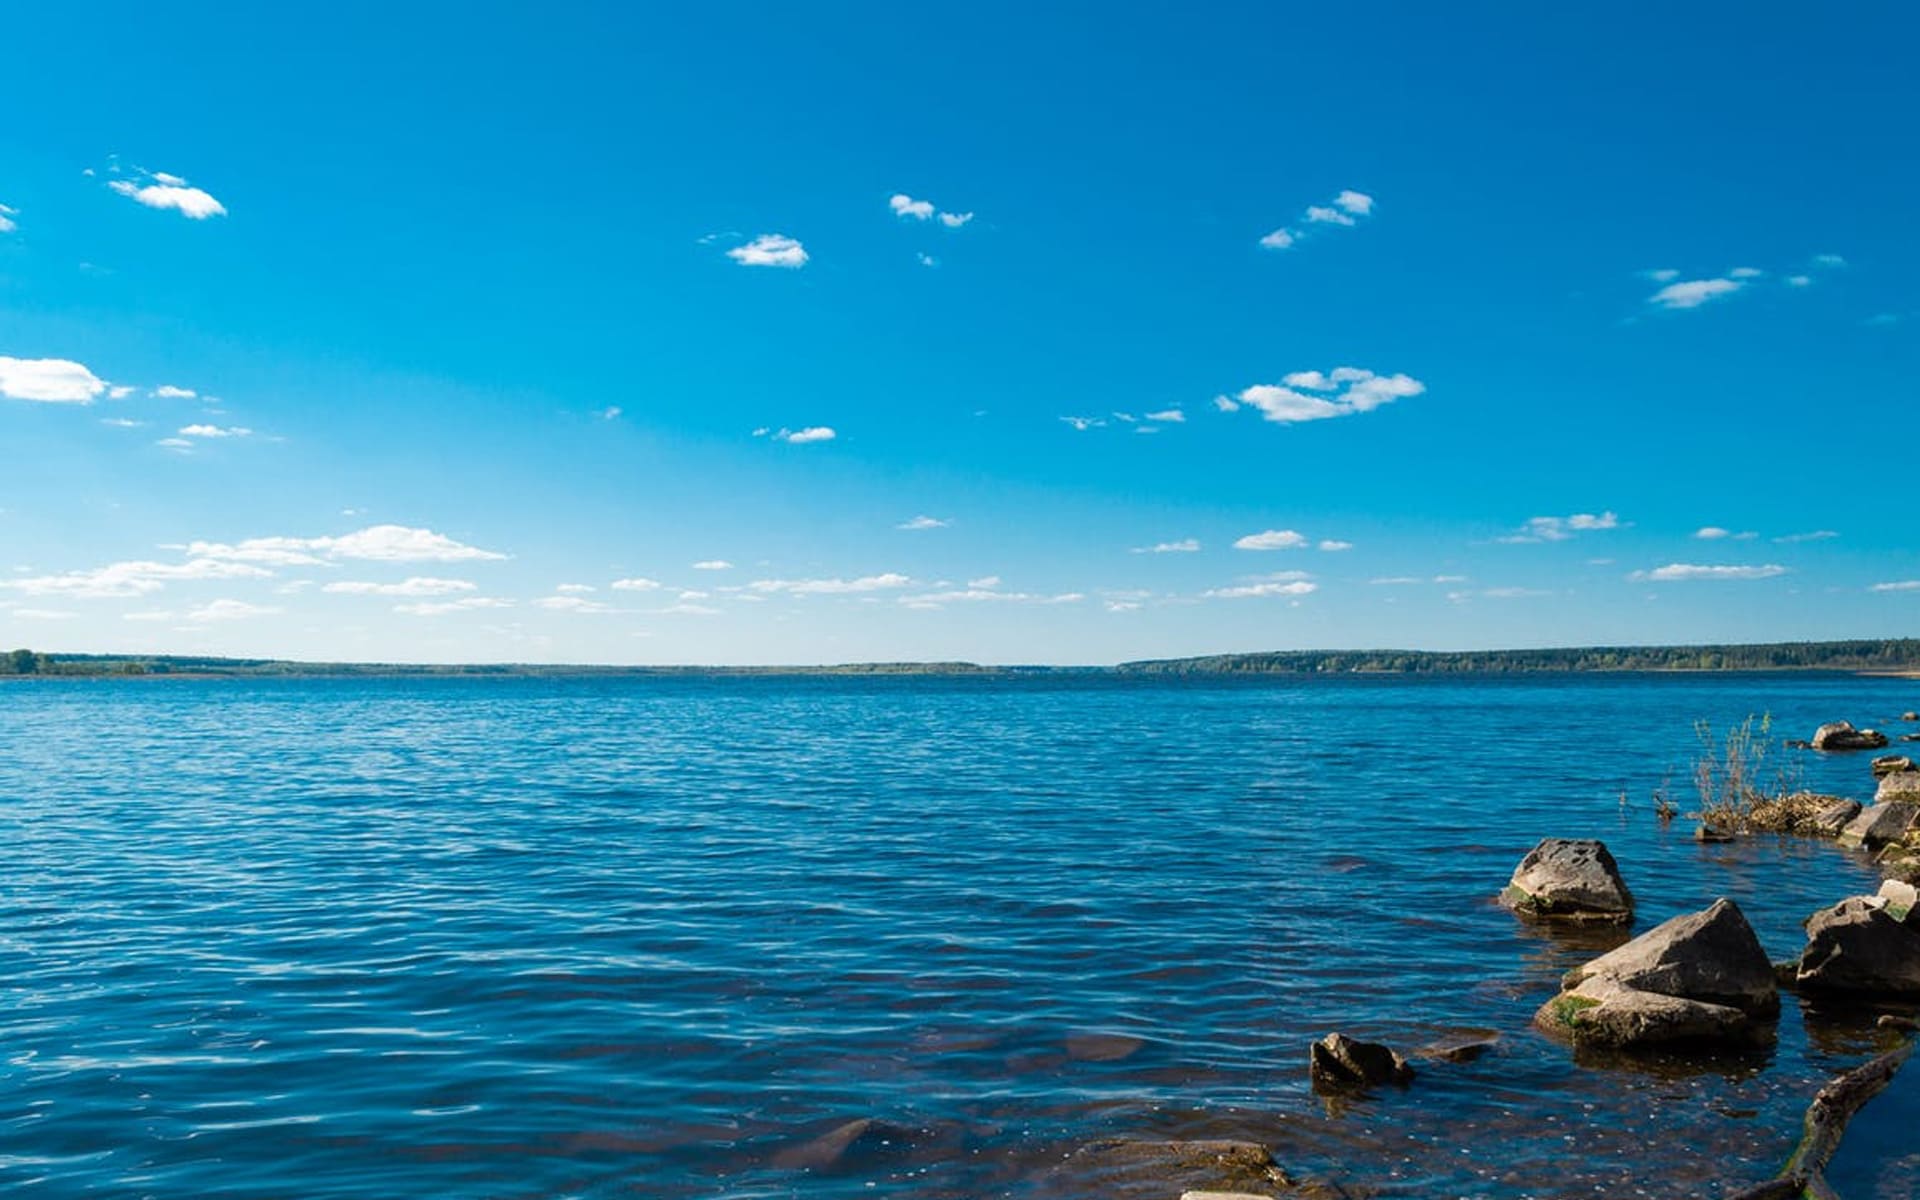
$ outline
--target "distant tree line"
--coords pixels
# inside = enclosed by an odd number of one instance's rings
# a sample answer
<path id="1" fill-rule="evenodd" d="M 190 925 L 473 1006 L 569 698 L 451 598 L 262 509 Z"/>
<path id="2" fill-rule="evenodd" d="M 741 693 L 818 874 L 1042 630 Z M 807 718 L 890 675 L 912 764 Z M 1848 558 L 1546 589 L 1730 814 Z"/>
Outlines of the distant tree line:
<path id="1" fill-rule="evenodd" d="M 1562 648 L 1526 650 L 1441 652 L 1387 650 L 1369 651 L 1295 651 L 1235 654 L 1124 663 L 1115 669 L 1123 674 L 1339 674 L 1371 672 L 1417 674 L 1503 674 L 1541 672 L 1747 671 L 1802 669 L 1849 671 L 1920 671 L 1920 639 L 1872 640 L 1733 645 Z"/>

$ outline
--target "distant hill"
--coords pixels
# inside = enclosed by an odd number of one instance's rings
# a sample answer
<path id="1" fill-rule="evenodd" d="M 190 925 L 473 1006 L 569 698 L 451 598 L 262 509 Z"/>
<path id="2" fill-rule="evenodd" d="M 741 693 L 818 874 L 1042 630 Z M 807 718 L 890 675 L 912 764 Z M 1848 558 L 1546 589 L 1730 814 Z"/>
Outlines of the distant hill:
<path id="1" fill-rule="evenodd" d="M 1114 669 L 1123 674 L 1336 674 L 1372 672 L 1418 674 L 1503 674 L 1545 672 L 1608 672 L 1819 670 L 1899 673 L 1920 671 L 1920 638 L 1854 641 L 1684 646 L 1607 647 L 1445 652 L 1385 650 L 1260 652 L 1123 663 Z"/>

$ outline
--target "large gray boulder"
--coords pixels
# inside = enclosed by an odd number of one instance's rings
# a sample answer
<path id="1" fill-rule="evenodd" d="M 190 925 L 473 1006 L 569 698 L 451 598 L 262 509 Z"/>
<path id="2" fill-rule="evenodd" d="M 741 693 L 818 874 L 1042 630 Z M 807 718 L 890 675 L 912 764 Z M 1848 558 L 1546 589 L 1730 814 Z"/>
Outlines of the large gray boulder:
<path id="1" fill-rule="evenodd" d="M 1537 920 L 1626 924 L 1632 920 L 1634 903 L 1614 860 L 1604 843 L 1598 840 L 1545 838 L 1521 860 L 1499 900 L 1521 917 Z"/>
<path id="2" fill-rule="evenodd" d="M 1846 751 L 1884 748 L 1888 743 L 1885 735 L 1875 730 L 1858 730 L 1848 721 L 1837 721 L 1820 726 L 1811 741 L 1812 749 L 1827 751 Z"/>
<path id="3" fill-rule="evenodd" d="M 1617 949 L 1567 973 L 1562 982 L 1563 992 L 1540 1009 L 1534 1020 L 1544 1030 L 1583 1046 L 1636 1049 L 1691 1042 L 1749 1042 L 1761 1038 L 1780 1005 L 1772 966 L 1751 927 L 1733 901 L 1722 898 L 1704 911 L 1674 918 Z"/>
<path id="4" fill-rule="evenodd" d="M 1920 802 L 1920 772 L 1899 772 L 1886 775 L 1879 780 L 1875 796 L 1875 803 L 1897 800 Z"/>
<path id="5" fill-rule="evenodd" d="M 1841 845 L 1871 849 L 1901 839 L 1913 825 L 1920 810 L 1920 804 L 1906 801 L 1878 802 L 1862 811 L 1839 835 Z"/>
<path id="6" fill-rule="evenodd" d="M 1886 898 L 1855 896 L 1813 915 L 1807 924 L 1809 939 L 1800 961 L 1796 979 L 1803 990 L 1848 994 L 1863 998 L 1920 996 L 1920 930 L 1893 916 Z"/>

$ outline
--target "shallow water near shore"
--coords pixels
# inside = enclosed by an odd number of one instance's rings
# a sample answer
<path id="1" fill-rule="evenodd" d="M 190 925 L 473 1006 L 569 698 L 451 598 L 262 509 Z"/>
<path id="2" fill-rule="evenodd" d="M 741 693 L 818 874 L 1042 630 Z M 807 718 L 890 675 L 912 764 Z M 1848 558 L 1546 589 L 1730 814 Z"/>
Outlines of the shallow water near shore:
<path id="1" fill-rule="evenodd" d="M 0 1181 L 26 1195 L 574 1197 L 1063 1197 L 1090 1194 L 1061 1158 L 1097 1137 L 1257 1137 L 1291 1170 L 1403 1196 L 1708 1195 L 1771 1175 L 1793 1146 L 1806 1102 L 1825 1079 L 1887 1045 L 1868 1020 L 1808 1018 L 1789 995 L 1770 1052 L 1714 1062 L 1581 1062 L 1527 1026 L 1562 972 L 1610 943 L 1525 927 L 1490 900 L 1539 836 L 1604 837 L 1641 904 L 1637 931 L 1726 894 L 1742 905 L 1774 959 L 1797 954 L 1807 913 L 1878 883 L 1865 861 L 1828 845 L 1775 837 L 1702 847 L 1683 820 L 1662 828 L 1647 797 L 1662 780 L 1691 809 L 1692 722 L 1772 712 L 1778 738 L 1842 717 L 1888 729 L 1920 696 L 1915 681 L 1805 675 L 1554 677 L 1520 679 L 1142 680 L 1074 677 L 36 681 L 0 687 L 0 1053 Z M 1306 1044 L 1334 1028 L 1412 1051 L 1459 1029 L 1498 1030 L 1499 1043 L 1471 1064 L 1422 1063 L 1414 1085 L 1330 1110 L 1306 1088 Z M 1814 788 L 1866 799 L 1869 757 L 1774 751 Z M 1920 1126 L 1920 1089 L 1897 1086 L 1867 1111 L 1889 1130 Z"/>

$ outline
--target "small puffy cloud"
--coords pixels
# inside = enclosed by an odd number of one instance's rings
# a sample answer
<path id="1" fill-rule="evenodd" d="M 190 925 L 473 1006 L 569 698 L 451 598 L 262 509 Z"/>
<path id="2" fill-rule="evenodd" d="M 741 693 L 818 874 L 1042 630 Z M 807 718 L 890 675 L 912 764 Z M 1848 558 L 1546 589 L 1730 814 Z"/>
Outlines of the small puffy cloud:
<path id="1" fill-rule="evenodd" d="M 1104 427 L 1107 423 L 1104 419 L 1094 417 L 1064 416 L 1059 419 L 1077 431 L 1083 432 L 1091 429 Z"/>
<path id="2" fill-rule="evenodd" d="M 277 607 L 257 605 L 233 599 L 217 599 L 205 605 L 191 610 L 185 614 L 185 619 L 195 623 L 241 620 L 277 614 L 283 611 Z"/>
<path id="3" fill-rule="evenodd" d="M 748 587 L 757 592 L 809 595 L 855 594 L 910 587 L 913 581 L 906 575 L 895 573 L 884 573 L 850 579 L 832 578 L 793 580 L 770 579 L 754 581 Z"/>
<path id="4" fill-rule="evenodd" d="M 189 219 L 198 220 L 227 215 L 227 209 L 209 193 L 191 185 L 183 178 L 162 172 L 144 173 L 137 179 L 115 179 L 108 182 L 109 189 L 149 208 L 176 211 Z"/>
<path id="5" fill-rule="evenodd" d="M 555 593 L 560 594 L 593 594 L 597 589 L 590 585 L 574 583 L 563 583 L 555 586 Z"/>
<path id="6" fill-rule="evenodd" d="M 1773 578 L 1788 573 L 1788 568 L 1777 564 L 1753 565 L 1711 565 L 1672 563 L 1647 571 L 1634 572 L 1629 578 L 1638 581 L 1749 580 Z"/>
<path id="7" fill-rule="evenodd" d="M 612 590 L 642 592 L 659 590 L 663 585 L 659 582 L 649 578 L 637 577 L 614 580 L 610 585 Z"/>
<path id="8" fill-rule="evenodd" d="M 410 597 L 432 596 L 475 591 L 478 586 L 467 580 L 427 577 L 412 577 L 397 583 L 384 583 L 361 581 L 342 581 L 329 583 L 320 588 L 324 593 L 359 595 Z"/>
<path id="9" fill-rule="evenodd" d="M 1374 204 L 1373 198 L 1369 195 L 1352 190 L 1343 190 L 1335 199 L 1335 205 L 1343 211 L 1356 216 L 1370 215 Z"/>
<path id="10" fill-rule="evenodd" d="M 1870 587 L 1870 591 L 1881 593 L 1892 592 L 1920 591 L 1920 579 L 1876 583 Z"/>
<path id="11" fill-rule="evenodd" d="M 1145 413 L 1145 420 L 1166 423 L 1184 423 L 1186 419 L 1184 412 L 1179 409 L 1175 408 Z"/>
<path id="12" fill-rule="evenodd" d="M 1764 276 L 1765 272 L 1757 268 L 1749 267 L 1737 267 L 1727 272 L 1727 278 L 1735 280 L 1747 280 L 1756 279 Z"/>
<path id="13" fill-rule="evenodd" d="M 1295 597 L 1310 594 L 1318 590 L 1318 584 L 1304 579 L 1271 580 L 1208 590 L 1202 594 L 1207 598 L 1228 599 L 1275 597 L 1280 596 Z"/>
<path id="14" fill-rule="evenodd" d="M 1356 224 L 1354 216 L 1336 207 L 1322 206 L 1311 206 L 1306 210 L 1305 219 L 1311 223 L 1328 223 L 1351 227 Z"/>
<path id="15" fill-rule="evenodd" d="M 1394 401 L 1424 394 L 1425 384 L 1405 374 L 1381 375 L 1361 368 L 1343 367 L 1325 373 L 1318 371 L 1294 372 L 1284 377 L 1282 385 L 1254 385 L 1232 397 L 1216 399 L 1216 407 L 1229 413 L 1247 406 L 1260 412 L 1266 421 L 1285 424 L 1335 418 L 1370 412 Z"/>
<path id="16" fill-rule="evenodd" d="M 937 518 L 925 515 L 918 515 L 895 526 L 897 530 L 914 531 L 919 531 L 945 528 L 951 525 L 951 520 Z"/>
<path id="17" fill-rule="evenodd" d="M 890 210 L 898 217 L 923 221 L 933 218 L 935 207 L 931 201 L 916 200 L 904 193 L 897 193 L 890 197 L 888 202 Z"/>
<path id="18" fill-rule="evenodd" d="M 1613 511 L 1598 513 L 1577 513 L 1566 517 L 1552 516 L 1531 517 L 1518 533 L 1496 539 L 1502 543 L 1519 544 L 1565 541 L 1582 532 L 1612 530 L 1620 527 L 1620 520 Z"/>
<path id="19" fill-rule="evenodd" d="M 425 601 L 395 605 L 393 611 L 398 614 L 427 617 L 472 610 L 502 609 L 512 607 L 512 601 L 489 597 L 463 597 L 452 601 Z"/>
<path id="20" fill-rule="evenodd" d="M 1705 540 L 1716 540 L 1731 537 L 1731 531 L 1723 527 L 1707 526 L 1697 530 L 1693 535 L 1696 539 Z"/>
<path id="21" fill-rule="evenodd" d="M 1298 236 L 1294 231 L 1286 228 L 1279 228 L 1261 237 L 1258 244 L 1262 247 L 1271 250 L 1282 250 L 1290 248 L 1296 243 Z"/>
<path id="22" fill-rule="evenodd" d="M 56 403 L 89 403 L 107 389 L 108 385 L 80 363 L 59 359 L 24 359 L 0 356 L 0 397 L 25 401 Z"/>
<path id="23" fill-rule="evenodd" d="M 1178 540 L 1157 543 L 1147 546 L 1133 548 L 1130 552 L 1137 554 L 1188 553 L 1199 552 L 1202 548 L 1201 543 L 1192 537 Z"/>
<path id="24" fill-rule="evenodd" d="M 555 595 L 540 598 L 532 602 L 534 606 L 545 610 L 581 614 L 594 614 L 607 613 L 616 611 L 613 607 L 602 602 L 575 595 Z"/>
<path id="25" fill-rule="evenodd" d="M 952 229 L 957 229 L 971 222 L 975 216 L 974 212 L 956 213 L 943 211 L 938 214 L 940 222 L 946 227 Z"/>
<path id="26" fill-rule="evenodd" d="M 182 388 L 174 385 L 163 385 L 154 389 L 151 394 L 156 398 L 165 399 L 192 399 L 197 397 L 197 392 L 191 389 Z"/>
<path id="27" fill-rule="evenodd" d="M 1742 289 L 1745 285 L 1743 281 L 1731 277 L 1673 282 L 1663 287 L 1648 299 L 1648 303 L 1670 310 L 1682 310 L 1696 308 L 1714 299 L 1730 295 Z"/>
<path id="28" fill-rule="evenodd" d="M 773 435 L 774 439 L 792 444 L 799 445 L 830 441 L 836 439 L 838 433 L 832 427 L 822 426 L 813 426 L 794 430 L 781 429 Z"/>
<path id="29" fill-rule="evenodd" d="M 1330 204 L 1308 206 L 1301 218 L 1307 226 L 1327 226 L 1352 227 L 1373 212 L 1374 200 L 1370 195 L 1349 189 L 1340 192 Z M 1260 238 L 1258 244 L 1263 248 L 1271 250 L 1285 250 L 1291 248 L 1307 237 L 1307 233 L 1298 228 L 1282 226 Z"/>
<path id="30" fill-rule="evenodd" d="M 1335 539 L 1324 539 L 1318 543 L 1318 549 L 1325 552 L 1339 552 L 1353 549 L 1353 542 Z"/>
<path id="31" fill-rule="evenodd" d="M 1002 581 L 998 575 L 989 575 L 966 581 L 966 586 L 970 589 L 990 589 L 999 587 Z"/>
<path id="32" fill-rule="evenodd" d="M 1803 274 L 1790 275 L 1784 280 L 1788 287 L 1803 288 L 1811 285 L 1812 280 L 1810 276 Z"/>
<path id="33" fill-rule="evenodd" d="M 734 565 L 729 561 L 717 559 L 699 561 L 692 564 L 692 569 L 711 571 L 731 570 Z"/>
<path id="34" fill-rule="evenodd" d="M 726 255 L 743 266 L 772 267 L 796 269 L 804 266 L 810 258 L 800 241 L 780 234 L 764 234 L 744 245 L 728 250 Z"/>
<path id="35" fill-rule="evenodd" d="M 1269 530 L 1241 537 L 1233 543 L 1235 549 L 1250 551 L 1267 551 L 1302 548 L 1309 544 L 1309 539 L 1298 532 L 1290 530 Z"/>
<path id="36" fill-rule="evenodd" d="M 471 546 L 427 529 L 388 524 L 372 526 L 343 536 L 250 538 L 235 544 L 192 542 L 187 548 L 189 554 L 208 558 L 285 565 L 311 565 L 324 558 L 403 562 L 413 561 L 430 562 L 501 560 L 508 556 Z"/>
<path id="37" fill-rule="evenodd" d="M 178 436 L 185 438 L 214 439 L 241 438 L 251 436 L 253 430 L 243 427 L 224 427 L 207 424 L 194 424 L 178 429 Z"/>
<path id="38" fill-rule="evenodd" d="M 1840 536 L 1837 531 L 1823 529 L 1780 536 L 1772 539 L 1776 544 L 1796 544 L 1834 539 Z"/>

